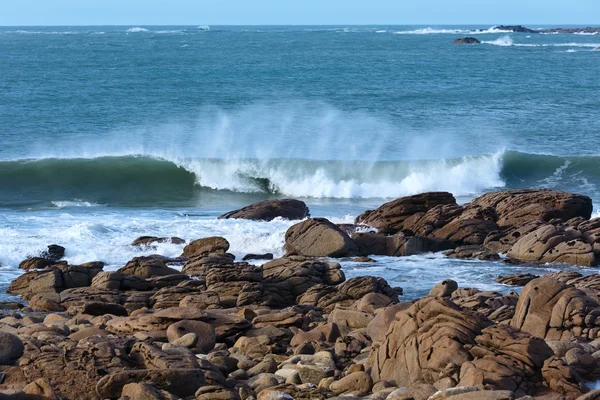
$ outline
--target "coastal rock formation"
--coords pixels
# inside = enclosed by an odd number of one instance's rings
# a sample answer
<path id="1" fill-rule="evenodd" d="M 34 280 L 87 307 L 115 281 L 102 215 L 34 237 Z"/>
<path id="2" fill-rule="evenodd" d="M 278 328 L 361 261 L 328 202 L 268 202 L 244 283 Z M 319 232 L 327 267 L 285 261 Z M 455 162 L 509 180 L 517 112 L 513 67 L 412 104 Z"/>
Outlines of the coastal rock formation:
<path id="1" fill-rule="evenodd" d="M 350 237 L 336 225 L 324 218 L 312 218 L 289 227 L 285 235 L 285 248 L 288 255 L 295 255 L 311 257 L 336 257 L 353 256 L 358 254 L 358 247 Z"/>
<path id="2" fill-rule="evenodd" d="M 593 250 L 592 245 L 585 240 L 581 232 L 573 229 L 566 229 L 553 225 L 547 224 L 541 226 L 518 240 L 508 252 L 508 256 L 521 260 L 529 261 L 550 262 L 559 262 L 582 265 L 591 266 L 596 263 L 596 256 Z"/>
<path id="3" fill-rule="evenodd" d="M 472 37 L 464 37 L 466 38 L 462 38 L 456 39 L 454 40 L 453 44 L 478 44 L 482 43 L 476 38 Z"/>
<path id="4" fill-rule="evenodd" d="M 583 291 L 551 278 L 542 277 L 531 281 L 523 289 L 516 307 L 515 314 L 510 323 L 511 326 L 536 336 L 550 340 L 567 340 L 574 337 L 584 337 L 590 340 L 600 337 L 600 306 L 597 301 L 586 295 Z"/>
<path id="5" fill-rule="evenodd" d="M 190 257 L 206 255 L 213 254 L 222 254 L 226 253 L 229 249 L 230 245 L 228 241 L 224 238 L 214 236 L 216 237 L 209 237 L 196 240 L 193 241 L 186 246 L 185 246 L 183 254 L 184 257 Z"/>
<path id="6" fill-rule="evenodd" d="M 472 358 L 465 344 L 475 344 L 475 338 L 487 327 L 493 325 L 490 321 L 473 312 L 462 310 L 448 298 L 435 297 L 427 297 L 418 301 L 405 311 L 399 311 L 388 330 L 386 336 L 379 349 L 373 351 L 369 360 L 373 381 L 384 380 L 390 381 L 399 387 L 417 384 L 432 384 L 443 378 L 450 378 L 456 384 L 461 365 Z"/>
<path id="7" fill-rule="evenodd" d="M 253 204 L 224 214 L 219 217 L 221 219 L 237 218 L 254 220 L 269 221 L 279 217 L 291 220 L 297 220 L 307 218 L 310 214 L 308 207 L 303 201 L 292 199 L 280 199 L 278 200 L 268 200 Z"/>
<path id="8" fill-rule="evenodd" d="M 536 33 L 540 32 L 520 25 L 500 25 L 495 27 L 492 29 L 503 31 L 509 31 L 521 33 Z"/>
<path id="9" fill-rule="evenodd" d="M 453 195 L 446 192 L 432 192 L 400 198 L 384 204 L 375 210 L 367 211 L 357 217 L 355 223 L 367 225 L 378 229 L 380 233 L 389 234 L 394 234 L 404 229 L 404 221 L 411 216 L 420 212 L 425 212 L 439 205 L 457 205 Z"/>

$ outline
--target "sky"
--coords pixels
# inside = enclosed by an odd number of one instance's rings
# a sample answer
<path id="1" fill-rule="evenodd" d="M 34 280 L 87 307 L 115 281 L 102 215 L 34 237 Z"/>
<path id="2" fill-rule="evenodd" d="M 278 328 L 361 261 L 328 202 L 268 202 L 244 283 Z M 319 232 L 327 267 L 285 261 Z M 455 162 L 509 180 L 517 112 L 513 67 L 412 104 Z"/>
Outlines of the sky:
<path id="1" fill-rule="evenodd" d="M 347 0 L 0 0 L 0 26 L 43 25 L 265 25 L 448 25 L 472 24 L 493 25 L 499 24 L 558 25 L 600 25 L 600 0 Z"/>

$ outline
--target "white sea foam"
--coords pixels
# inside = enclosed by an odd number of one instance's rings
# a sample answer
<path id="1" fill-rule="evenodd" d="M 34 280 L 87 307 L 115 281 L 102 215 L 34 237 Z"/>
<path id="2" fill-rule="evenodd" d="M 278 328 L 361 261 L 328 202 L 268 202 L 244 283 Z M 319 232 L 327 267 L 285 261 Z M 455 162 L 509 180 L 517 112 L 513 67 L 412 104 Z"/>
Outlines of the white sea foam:
<path id="1" fill-rule="evenodd" d="M 505 47 L 508 46 L 513 46 L 514 43 L 512 38 L 508 35 L 506 35 L 492 41 L 482 41 L 482 43 Z"/>
<path id="2" fill-rule="evenodd" d="M 394 34 L 405 35 L 416 35 L 439 34 L 468 34 L 472 35 L 483 34 L 490 34 L 507 33 L 511 31 L 501 30 L 492 27 L 483 30 L 459 29 L 436 28 L 428 27 L 414 30 L 402 31 L 397 31 L 393 32 Z"/>
<path id="3" fill-rule="evenodd" d="M 197 29 L 201 31 L 209 31 L 211 30 L 210 26 L 206 25 L 201 25 L 200 27 L 199 25 Z"/>
<path id="4" fill-rule="evenodd" d="M 101 205 L 99 204 L 81 200 L 77 200 L 67 201 L 52 201 L 52 204 L 59 209 L 73 207 L 100 207 Z"/>
<path id="5" fill-rule="evenodd" d="M 139 27 L 133 27 L 131 28 L 126 30 L 127 33 L 136 33 L 149 32 L 149 30 L 145 28 Z"/>

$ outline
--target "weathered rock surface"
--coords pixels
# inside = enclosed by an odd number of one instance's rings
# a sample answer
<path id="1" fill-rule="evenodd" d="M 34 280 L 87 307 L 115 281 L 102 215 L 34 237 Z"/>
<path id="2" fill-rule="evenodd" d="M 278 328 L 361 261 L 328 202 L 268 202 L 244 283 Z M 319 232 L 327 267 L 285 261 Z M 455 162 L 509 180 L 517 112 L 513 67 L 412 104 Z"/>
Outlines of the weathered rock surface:
<path id="1" fill-rule="evenodd" d="M 311 257 L 340 257 L 358 255 L 358 248 L 352 239 L 336 225 L 324 218 L 312 218 L 290 227 L 286 233 L 285 238 L 285 249 L 289 255 L 295 255 Z"/>
<path id="2" fill-rule="evenodd" d="M 183 252 L 183 256 L 188 257 L 204 255 L 215 254 L 223 254 L 227 252 L 230 246 L 229 242 L 224 238 L 216 236 L 214 237 L 210 237 L 199 239 L 193 241 L 185 247 Z"/>
<path id="3" fill-rule="evenodd" d="M 418 301 L 405 311 L 397 312 L 395 320 L 391 324 L 385 338 L 380 347 L 372 352 L 368 362 L 371 367 L 371 375 L 374 381 L 387 380 L 398 386 L 408 386 L 421 383 L 432 384 L 444 376 L 457 381 L 456 376 L 464 362 L 471 360 L 472 356 L 465 345 L 475 343 L 475 337 L 481 334 L 482 330 L 492 325 L 490 321 L 473 312 L 462 310 L 448 298 L 427 297 Z"/>
<path id="4" fill-rule="evenodd" d="M 394 234 L 404 229 L 404 221 L 409 217 L 420 212 L 425 212 L 438 205 L 456 205 L 456 200 L 452 194 L 445 192 L 431 192 L 413 196 L 403 197 L 384 204 L 375 210 L 367 211 L 356 218 L 356 223 L 371 226 L 378 229 L 380 233 L 390 234 Z"/>
<path id="5" fill-rule="evenodd" d="M 515 314 L 510 323 L 514 327 L 536 336 L 550 340 L 567 340 L 576 336 L 582 336 L 592 340 L 600 336 L 600 308 L 596 300 L 588 296 L 582 291 L 554 279 L 542 277 L 531 281 L 524 287 L 517 304 Z"/>
<path id="6" fill-rule="evenodd" d="M 279 200 L 267 200 L 247 206 L 241 209 L 232 211 L 222 215 L 218 218 L 224 219 L 235 218 L 257 220 L 270 221 L 278 217 L 294 220 L 304 219 L 310 215 L 309 210 L 305 203 L 299 200 L 291 199 L 281 199 Z"/>

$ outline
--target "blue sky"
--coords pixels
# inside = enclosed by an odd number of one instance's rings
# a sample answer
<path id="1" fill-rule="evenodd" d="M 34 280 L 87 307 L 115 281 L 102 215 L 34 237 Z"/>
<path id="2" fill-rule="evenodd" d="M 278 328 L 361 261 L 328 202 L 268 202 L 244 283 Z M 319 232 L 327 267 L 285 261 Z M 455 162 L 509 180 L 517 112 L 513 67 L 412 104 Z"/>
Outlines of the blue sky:
<path id="1" fill-rule="evenodd" d="M 0 25 L 203 25 L 318 24 L 406 24 L 410 25 L 473 24 L 491 25 L 496 24 L 581 24 L 600 25 L 600 0 L 377 0 L 0 0 Z"/>

